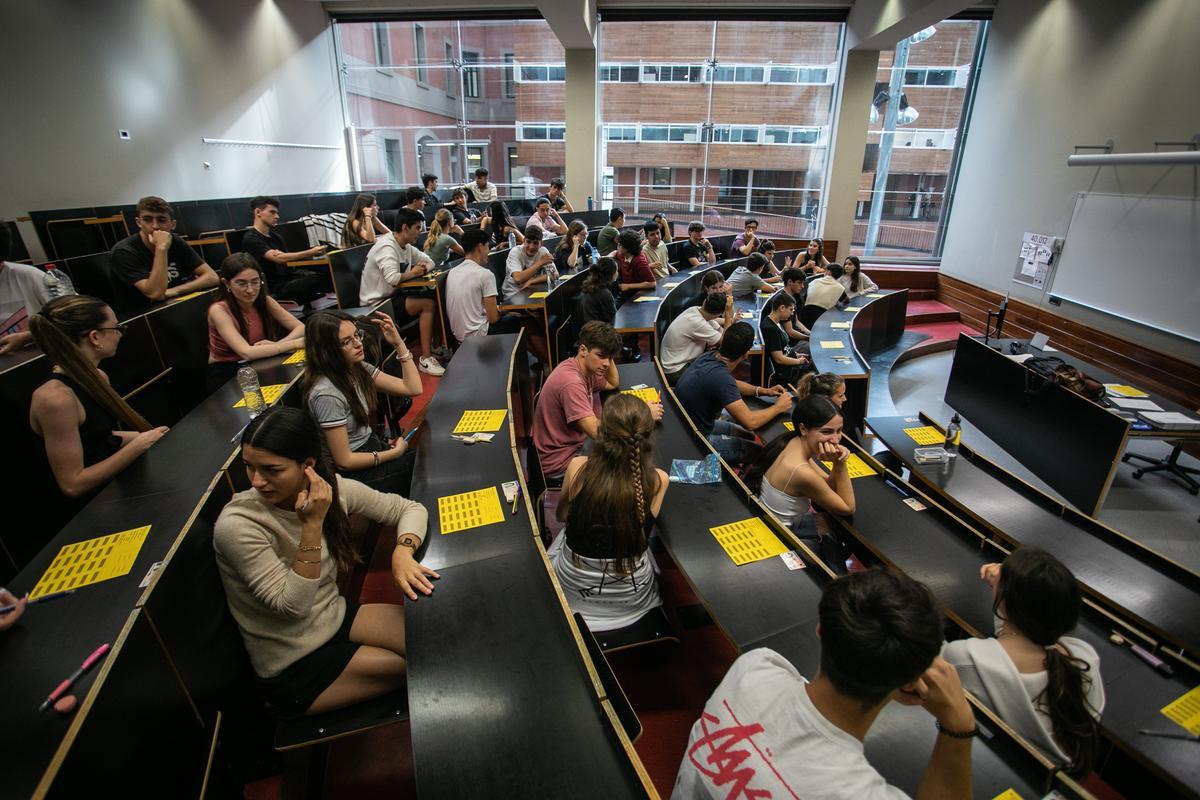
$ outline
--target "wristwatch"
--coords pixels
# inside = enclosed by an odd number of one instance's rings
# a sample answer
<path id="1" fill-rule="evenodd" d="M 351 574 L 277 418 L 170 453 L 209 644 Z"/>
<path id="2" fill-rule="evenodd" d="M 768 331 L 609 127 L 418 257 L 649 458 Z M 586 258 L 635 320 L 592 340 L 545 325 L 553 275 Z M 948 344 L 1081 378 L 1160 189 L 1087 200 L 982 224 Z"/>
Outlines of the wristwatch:
<path id="1" fill-rule="evenodd" d="M 408 546 L 415 554 L 415 550 L 419 547 L 420 541 L 414 536 L 410 534 L 404 534 L 398 538 L 397 543 L 398 546 Z"/>
<path id="2" fill-rule="evenodd" d="M 966 732 L 951 731 L 943 727 L 940 722 L 935 720 L 935 725 L 939 733 L 953 739 L 969 739 L 974 738 L 980 735 L 980 731 L 977 723 L 970 731 Z"/>

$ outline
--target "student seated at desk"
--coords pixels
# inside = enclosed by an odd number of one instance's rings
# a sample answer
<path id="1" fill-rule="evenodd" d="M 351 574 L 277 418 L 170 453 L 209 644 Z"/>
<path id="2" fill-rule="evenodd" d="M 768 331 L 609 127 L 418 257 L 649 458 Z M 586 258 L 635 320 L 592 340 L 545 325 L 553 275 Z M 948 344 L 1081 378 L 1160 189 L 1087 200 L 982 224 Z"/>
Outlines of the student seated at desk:
<path id="1" fill-rule="evenodd" d="M 658 212 L 653 215 L 650 221 L 659 227 L 661 234 L 662 242 L 669 243 L 673 241 L 673 236 L 669 220 L 663 212 Z"/>
<path id="2" fill-rule="evenodd" d="M 391 232 L 379 217 L 379 208 L 375 194 L 358 194 L 348 216 L 341 238 L 342 247 L 349 248 L 374 243 L 378 235 L 385 235 Z"/>
<path id="3" fill-rule="evenodd" d="M 285 310 L 265 290 L 265 278 L 257 261 L 247 253 L 234 253 L 222 261 L 218 293 L 207 313 L 209 354 L 205 389 L 210 395 L 236 375 L 239 362 L 279 355 L 304 347 L 304 328 L 301 322 Z"/>
<path id="4" fill-rule="evenodd" d="M 290 262 L 317 258 L 325 253 L 327 247 L 320 245 L 300 251 L 286 252 L 283 238 L 273 231 L 279 222 L 279 200 L 273 197 L 257 196 L 250 201 L 254 221 L 251 229 L 247 230 L 241 248 L 256 259 L 267 278 L 270 294 L 275 298 L 307 305 L 319 298 L 331 288 L 328 273 L 288 266 Z"/>
<path id="5" fill-rule="evenodd" d="M 602 322 L 611 326 L 614 321 L 617 310 L 616 299 L 612 290 L 618 278 L 618 266 L 616 261 L 609 257 L 601 257 L 583 281 L 577 307 L 581 325 L 594 320 Z"/>
<path id="6" fill-rule="evenodd" d="M 623 231 L 617 238 L 616 258 L 619 272 L 619 289 L 626 300 L 637 292 L 656 288 L 655 276 L 651 270 L 648 259 L 642 252 L 642 242 L 639 236 L 631 231 Z"/>
<path id="7" fill-rule="evenodd" d="M 306 358 L 301 387 L 305 404 L 321 429 L 327 453 L 338 472 L 380 491 L 408 493 L 414 456 L 406 453 L 408 444 L 399 436 L 389 445 L 372 429 L 371 420 L 377 406 L 377 392 L 410 397 L 422 394 L 422 383 L 410 352 L 387 314 L 378 312 L 364 319 L 380 328 L 384 338 L 395 350 L 403 375 L 398 378 L 365 361 L 363 334 L 353 317 L 341 311 L 323 311 L 310 316 L 305 324 Z"/>
<path id="8" fill-rule="evenodd" d="M 426 173 L 422 175 L 422 183 L 424 195 L 424 202 L 426 207 L 435 207 L 440 203 L 436 194 L 438 187 L 439 179 L 437 175 Z"/>
<path id="9" fill-rule="evenodd" d="M 567 199 L 565 193 L 565 179 L 561 177 L 557 177 L 551 180 L 545 196 L 550 202 L 555 211 L 565 211 L 570 213 L 574 210 L 571 204 Z"/>
<path id="10" fill-rule="evenodd" d="M 454 227 L 453 218 L 449 210 L 440 208 L 435 214 L 422 248 L 432 261 L 435 268 L 440 268 L 447 263 L 450 253 L 460 256 L 464 254 L 463 249 L 456 239 L 450 234 L 450 230 Z"/>
<path id="11" fill-rule="evenodd" d="M 805 302 L 805 306 L 818 306 L 825 310 L 831 309 L 840 303 L 846 300 L 845 289 L 839 280 L 843 274 L 841 265 L 831 264 L 825 269 L 825 273 L 807 283 Z"/>
<path id="12" fill-rule="evenodd" d="M 782 324 L 791 319 L 795 311 L 795 300 L 786 292 L 779 292 L 770 299 L 767 314 L 763 317 L 760 327 L 764 349 L 773 367 L 770 383 L 791 386 L 797 382 L 803 369 L 811 363 L 807 355 L 792 354 L 788 335 Z"/>
<path id="13" fill-rule="evenodd" d="M 348 514 L 358 514 L 396 530 L 397 542 L 391 558 L 392 577 L 410 600 L 432 594 L 434 573 L 413 558 L 427 531 L 427 512 L 421 503 L 368 488 L 357 481 L 337 476 L 323 455 L 321 439 L 313 419 L 304 411 L 277 405 L 254 419 L 242 435 L 242 459 L 252 488 L 234 495 L 215 523 L 213 545 L 229 608 L 239 627 L 261 690 L 277 715 L 284 718 L 321 713 L 382 695 L 405 685 L 405 615 L 400 605 L 357 603 L 338 594 L 337 576 L 360 560 L 352 542 Z"/>
<path id="14" fill-rule="evenodd" d="M 113 281 L 114 299 L 122 318 L 132 317 L 148 309 L 153 304 L 217 286 L 217 274 L 187 242 L 172 232 L 176 225 L 171 206 L 160 197 L 149 196 L 139 199 L 135 213 L 136 233 L 116 244 L 109 255 Z"/>
<path id="15" fill-rule="evenodd" d="M 567 524 L 547 553 L 572 610 L 581 614 L 592 631 L 616 630 L 632 624 L 661 603 L 656 580 L 657 568 L 647 544 L 669 483 L 668 474 L 654 466 L 653 449 L 654 420 L 647 404 L 639 398 L 618 393 L 605 402 L 591 454 L 572 459 L 567 467 L 556 515 Z"/>
<path id="16" fill-rule="evenodd" d="M 684 269 L 693 269 L 703 265 L 712 266 L 716 264 L 717 258 L 710 241 L 702 235 L 706 228 L 701 221 L 692 221 L 688 227 L 688 240 L 681 245 L 678 254 L 678 261 Z"/>
<path id="17" fill-rule="evenodd" d="M 494 249 L 501 250 L 510 248 L 523 243 L 525 239 L 524 235 L 516 225 L 504 203 L 500 201 L 493 201 L 490 206 L 488 215 L 490 222 L 488 229 L 491 235 L 491 243 Z"/>
<path id="18" fill-rule="evenodd" d="M 474 181 L 466 184 L 461 188 L 470 194 L 474 202 L 491 202 L 499 200 L 496 186 L 488 180 L 489 172 L 486 168 L 481 167 L 474 170 Z"/>
<path id="19" fill-rule="evenodd" d="M 759 250 L 767 261 L 763 276 L 768 278 L 780 276 L 781 272 L 775 264 L 774 259 L 776 251 L 776 247 L 773 241 L 769 240 L 763 240 Z M 785 265 L 790 266 L 790 257 L 785 257 Z"/>
<path id="20" fill-rule="evenodd" d="M 617 240 L 625 221 L 623 209 L 615 207 L 610 210 L 610 222 L 602 228 L 597 237 L 597 248 L 600 256 L 611 256 L 617 248 Z"/>
<path id="21" fill-rule="evenodd" d="M 946 645 L 942 656 L 959 670 L 964 687 L 1052 760 L 1066 766 L 1073 776 L 1085 775 L 1092 769 L 1098 749 L 1098 720 L 1105 706 L 1105 694 L 1099 671 L 1099 655 L 1086 641 L 1067 635 L 1077 626 L 1082 601 L 1075 576 L 1052 555 L 1039 549 L 1022 547 L 1008 556 L 1003 563 L 984 564 L 979 576 L 992 588 L 996 638 L 957 640 Z"/>
<path id="22" fill-rule="evenodd" d="M 821 373 L 809 372 L 803 376 L 795 386 L 796 390 L 795 400 L 799 401 L 811 396 L 823 396 L 829 398 L 840 410 L 846 401 L 845 390 L 846 386 L 844 378 L 836 373 Z"/>
<path id="23" fill-rule="evenodd" d="M 516 313 L 501 314 L 499 310 L 496 276 L 487 266 L 490 251 L 488 234 L 480 229 L 464 232 L 462 243 L 465 253 L 464 260 L 446 273 L 446 301 L 447 317 L 454 337 L 461 343 L 472 337 L 516 333 L 525 327 L 529 349 L 544 363 L 549 363 L 544 326 L 533 316 Z"/>
<path id="24" fill-rule="evenodd" d="M 556 275 L 553 258 L 548 249 L 542 246 L 543 229 L 531 225 L 526 229 L 522 246 L 510 248 L 506 260 L 506 275 L 502 289 L 504 297 L 508 298 L 520 291 L 524 291 L 535 286 L 545 286 L 551 273 Z"/>
<path id="25" fill-rule="evenodd" d="M 732 374 L 754 344 L 754 330 L 749 324 L 739 321 L 726 330 L 718 349 L 701 355 L 684 372 L 675 389 L 678 400 L 700 433 L 705 436 L 722 458 L 732 466 L 740 465 L 758 446 L 754 431 L 791 409 L 792 396 L 779 386 L 763 388 L 735 379 Z M 775 402 L 767 407 L 751 411 L 742 396 L 775 397 Z"/>
<path id="26" fill-rule="evenodd" d="M 763 278 L 767 263 L 766 258 L 760 253 L 753 253 L 747 260 L 746 264 L 736 267 L 728 279 L 728 283 L 733 296 L 737 299 L 751 297 L 760 290 L 777 288 L 779 278 Z"/>
<path id="27" fill-rule="evenodd" d="M 475 223 L 483 230 L 487 230 L 490 225 L 490 217 L 485 213 L 469 207 L 466 192 L 461 188 L 455 188 L 452 193 L 451 202 L 445 206 L 453 215 L 455 224 L 459 226 Z"/>
<path id="28" fill-rule="evenodd" d="M 538 198 L 535 202 L 535 213 L 528 218 L 527 226 L 536 226 L 543 229 L 547 234 L 560 236 L 567 233 L 568 226 L 551 206 L 549 199 L 543 196 Z"/>
<path id="29" fill-rule="evenodd" d="M 745 219 L 744 224 L 744 231 L 735 238 L 732 244 L 731 258 L 743 257 L 759 251 L 761 243 L 757 237 L 758 221 L 754 219 Z"/>
<path id="30" fill-rule="evenodd" d="M 954 668 L 937 655 L 942 643 L 942 615 L 928 587 L 907 577 L 877 569 L 841 577 L 826 586 L 818 608 L 819 668 L 810 682 L 782 655 L 764 647 L 741 654 L 708 701 L 699 720 L 693 725 L 671 798 L 675 800 L 715 800 L 731 796 L 731 784 L 740 790 L 737 797 L 802 798 L 806 800 L 904 800 L 909 795 L 886 782 L 865 756 L 863 742 L 879 713 L 892 701 L 921 706 L 931 715 L 939 731 L 916 798 L 971 798 L 971 740 L 977 733 L 974 715 Z"/>
<path id="31" fill-rule="evenodd" d="M 845 548 L 823 518 L 819 518 L 815 506 L 828 513 L 843 516 L 853 514 L 856 506 L 852 483 L 846 469 L 850 451 L 840 444 L 843 422 L 839 407 L 827 397 L 816 395 L 795 403 L 791 416 L 793 430 L 783 433 L 770 442 L 747 469 L 745 479 L 747 485 L 784 525 L 789 526 L 799 537 L 810 541 L 813 549 L 832 570 L 845 573 Z M 816 461 L 833 462 L 828 475 Z"/>
<path id="32" fill-rule="evenodd" d="M 816 268 L 825 269 L 830 263 L 823 253 L 823 238 L 813 238 L 809 242 L 805 251 L 799 255 L 793 265 L 803 270 L 807 274 L 811 274 Z"/>
<path id="33" fill-rule="evenodd" d="M 165 426 L 153 427 L 111 388 L 106 374 L 97 367 L 101 361 L 114 355 L 126 329 L 105 302 L 89 296 L 74 295 L 52 299 L 29 322 L 34 340 L 53 366 L 51 373 L 32 394 L 29 421 L 34 432 L 44 440 L 47 458 L 59 489 L 68 497 L 80 498 L 102 487 L 156 443 L 169 430 Z"/>
<path id="34" fill-rule="evenodd" d="M 27 319 L 36 314 L 52 297 L 47 281 L 48 273 L 34 266 L 6 261 L 11 253 L 11 234 L 9 226 L 4 220 L 0 220 L 0 320 L 10 320 L 23 309 Z M 18 330 L 14 327 L 10 332 L 0 331 L 0 354 L 6 354 L 27 346 L 33 342 L 32 334 L 27 330 Z"/>
<path id="35" fill-rule="evenodd" d="M 699 293 L 689 301 L 688 306 L 701 306 L 707 297 L 713 294 L 722 294 L 731 298 L 732 294 L 723 274 L 719 269 L 710 269 L 702 275 Z"/>
<path id="36" fill-rule="evenodd" d="M 600 256 L 596 248 L 587 241 L 588 232 L 585 224 L 578 219 L 569 224 L 567 235 L 561 237 L 554 254 L 554 261 L 557 272 L 561 275 L 569 274 L 592 266 Z"/>
<path id="37" fill-rule="evenodd" d="M 544 384 L 536 403 L 532 436 L 539 458 L 542 474 L 553 484 L 558 484 L 572 458 L 579 455 L 587 440 L 598 435 L 600 411 L 600 392 L 619 388 L 619 375 L 614 359 L 621 350 L 621 338 L 610 325 L 593 320 L 581 327 L 576 355 L 559 363 Z M 662 404 L 651 404 L 651 413 L 656 421 L 662 418 Z"/>
<path id="38" fill-rule="evenodd" d="M 871 278 L 861 271 L 859 258 L 855 256 L 847 256 L 843 263 L 842 270 L 842 275 L 838 280 L 845 290 L 846 297 L 851 300 L 862 295 L 878 291 L 879 288 Z"/>
<path id="39" fill-rule="evenodd" d="M 433 261 L 414 246 L 420 235 L 420 229 L 424 221 L 421 213 L 401 208 L 397 213 L 397 229 L 391 234 L 380 237 L 368 253 L 361 280 L 359 303 L 365 306 L 374 306 L 391 297 L 403 298 L 403 310 L 410 316 L 418 318 L 419 339 L 423 354 L 417 364 L 421 371 L 434 376 L 441 376 L 445 371 L 433 354 L 434 317 L 436 313 L 435 290 L 425 286 L 401 287 L 404 282 L 423 278 L 433 267 Z"/>
<path id="40" fill-rule="evenodd" d="M 725 331 L 735 322 L 735 312 L 731 295 L 720 293 L 706 295 L 703 305 L 686 308 L 670 324 L 662 340 L 660 358 L 663 371 L 669 385 L 675 386 L 689 364 L 709 349 L 715 348 L 720 342 Z"/>
<path id="41" fill-rule="evenodd" d="M 804 306 L 807 292 L 806 277 L 803 271 L 793 266 L 788 266 L 781 272 L 781 281 L 783 290 L 795 299 L 795 308 L 792 317 L 782 323 L 783 327 L 789 338 L 795 344 L 802 344 L 804 352 L 809 350 L 809 344 L 810 330 L 800 322 L 799 313 Z"/>
<path id="42" fill-rule="evenodd" d="M 649 220 L 643 226 L 643 233 L 645 240 L 642 245 L 642 253 L 647 259 L 651 271 L 656 279 L 663 278 L 678 271 L 670 264 L 667 246 L 662 237 L 663 225 Z"/>

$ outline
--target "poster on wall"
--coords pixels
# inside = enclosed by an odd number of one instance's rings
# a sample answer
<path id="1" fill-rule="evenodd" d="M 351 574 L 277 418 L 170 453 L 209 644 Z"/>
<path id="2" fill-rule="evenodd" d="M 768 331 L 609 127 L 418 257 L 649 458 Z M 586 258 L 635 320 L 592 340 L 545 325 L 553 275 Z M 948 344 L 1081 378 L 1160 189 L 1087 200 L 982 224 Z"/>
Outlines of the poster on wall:
<path id="1" fill-rule="evenodd" d="M 1021 246 L 1013 278 L 1014 281 L 1038 289 L 1044 289 L 1050 272 L 1050 266 L 1053 260 L 1055 237 L 1051 235 L 1025 232 L 1022 239 Z"/>

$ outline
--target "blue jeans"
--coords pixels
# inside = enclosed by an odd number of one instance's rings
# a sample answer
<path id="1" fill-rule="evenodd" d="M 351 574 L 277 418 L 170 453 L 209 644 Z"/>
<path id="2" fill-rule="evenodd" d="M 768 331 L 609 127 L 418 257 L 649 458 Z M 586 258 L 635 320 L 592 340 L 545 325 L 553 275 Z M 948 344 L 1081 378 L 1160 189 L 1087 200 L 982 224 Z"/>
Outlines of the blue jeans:
<path id="1" fill-rule="evenodd" d="M 760 448 L 753 433 L 730 419 L 720 417 L 715 421 L 711 432 L 708 437 L 709 442 L 723 459 L 732 466 L 740 465 L 757 454 Z"/>

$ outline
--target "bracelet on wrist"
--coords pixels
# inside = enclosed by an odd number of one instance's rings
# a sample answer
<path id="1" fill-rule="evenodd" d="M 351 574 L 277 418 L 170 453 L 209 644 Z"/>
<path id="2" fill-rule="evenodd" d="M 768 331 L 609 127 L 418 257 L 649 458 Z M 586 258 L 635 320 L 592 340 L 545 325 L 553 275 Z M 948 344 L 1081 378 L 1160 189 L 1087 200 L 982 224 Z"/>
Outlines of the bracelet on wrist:
<path id="1" fill-rule="evenodd" d="M 970 731 L 965 732 L 953 731 L 946 729 L 940 722 L 935 720 L 935 725 L 939 733 L 950 738 L 964 740 L 977 737 L 980 733 L 977 723 Z"/>
<path id="2" fill-rule="evenodd" d="M 318 551 L 322 550 L 322 545 L 318 544 L 319 545 L 300 545 L 298 549 L 302 552 L 307 551 Z"/>
<path id="3" fill-rule="evenodd" d="M 314 565 L 318 565 L 322 562 L 319 559 L 315 560 L 311 560 L 299 558 L 295 559 L 298 563 Z"/>
<path id="4" fill-rule="evenodd" d="M 373 467 L 378 467 L 380 463 L 380 455 L 379 451 L 373 451 L 372 454 L 374 460 Z"/>

